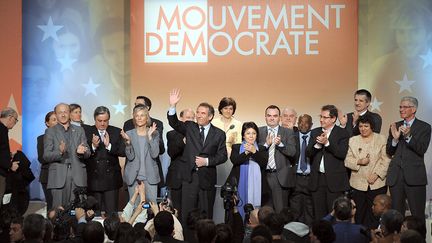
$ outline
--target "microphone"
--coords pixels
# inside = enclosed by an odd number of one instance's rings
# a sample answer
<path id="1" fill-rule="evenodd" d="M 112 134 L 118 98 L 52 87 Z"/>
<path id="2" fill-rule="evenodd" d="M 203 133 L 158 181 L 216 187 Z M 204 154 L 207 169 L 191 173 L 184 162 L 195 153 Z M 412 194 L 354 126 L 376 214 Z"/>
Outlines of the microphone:
<path id="1" fill-rule="evenodd" d="M 230 130 L 234 129 L 235 127 L 235 125 L 234 124 L 230 125 L 230 127 L 224 132 L 226 133 Z"/>

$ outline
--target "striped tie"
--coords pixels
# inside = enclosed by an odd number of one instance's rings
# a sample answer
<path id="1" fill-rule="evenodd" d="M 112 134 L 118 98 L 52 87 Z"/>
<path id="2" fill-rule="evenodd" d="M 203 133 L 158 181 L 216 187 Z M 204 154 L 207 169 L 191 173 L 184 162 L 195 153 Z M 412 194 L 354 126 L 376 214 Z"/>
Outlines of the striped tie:
<path id="1" fill-rule="evenodd" d="M 275 152 L 275 145 L 274 140 L 275 134 L 274 129 L 270 129 L 270 136 L 272 137 L 273 141 L 269 148 L 269 156 L 268 165 L 268 169 L 272 169 L 270 170 L 276 169 L 275 156 L 274 158 Z"/>

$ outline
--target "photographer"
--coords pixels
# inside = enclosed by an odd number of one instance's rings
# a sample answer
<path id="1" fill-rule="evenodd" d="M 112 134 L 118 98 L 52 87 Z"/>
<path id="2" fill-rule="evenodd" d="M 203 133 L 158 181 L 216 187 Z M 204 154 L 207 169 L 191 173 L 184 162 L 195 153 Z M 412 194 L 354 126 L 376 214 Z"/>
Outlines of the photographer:
<path id="1" fill-rule="evenodd" d="M 125 220 L 124 221 L 129 223 L 132 225 L 134 225 L 139 222 L 145 223 L 147 220 L 147 207 L 145 210 L 144 207 L 149 204 L 146 203 L 145 191 L 145 187 L 144 183 L 140 182 L 134 187 L 134 192 L 130 200 L 123 210 L 121 217 Z M 139 197 L 140 202 L 136 208 L 134 208 L 134 205 L 136 205 L 136 200 L 138 199 L 138 195 Z"/>
<path id="2" fill-rule="evenodd" d="M 155 216 L 156 217 L 158 213 L 164 211 L 169 212 L 172 216 L 174 223 L 174 233 L 173 238 L 177 240 L 183 241 L 184 239 L 182 226 L 180 222 L 175 215 L 177 211 L 172 207 L 171 202 L 167 199 L 160 203 L 159 205 L 153 202 L 150 202 L 151 209 Z M 153 239 L 156 233 L 154 222 L 154 218 L 148 221 L 144 229 L 148 231 Z"/>
<path id="3" fill-rule="evenodd" d="M 333 206 L 333 210 L 331 214 L 327 216 L 323 219 L 332 222 L 331 218 L 334 217 L 335 221 L 333 227 L 336 237 L 335 243 L 351 242 L 352 243 L 365 243 L 370 241 L 369 237 L 368 237 L 366 228 L 364 226 L 354 223 L 353 218 L 355 214 L 355 205 L 353 201 L 344 196 L 335 199 Z"/>

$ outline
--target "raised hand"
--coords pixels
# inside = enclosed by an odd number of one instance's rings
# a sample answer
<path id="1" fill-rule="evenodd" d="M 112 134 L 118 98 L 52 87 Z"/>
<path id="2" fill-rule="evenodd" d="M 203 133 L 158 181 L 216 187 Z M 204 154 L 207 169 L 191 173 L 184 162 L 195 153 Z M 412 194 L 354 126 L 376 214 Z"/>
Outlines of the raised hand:
<path id="1" fill-rule="evenodd" d="M 341 126 L 343 127 L 346 125 L 348 118 L 347 120 L 347 115 L 342 112 L 342 110 L 338 109 L 338 116 L 339 114 L 338 118 Z"/>
<path id="2" fill-rule="evenodd" d="M 399 129 L 397 128 L 395 123 L 392 123 L 390 126 L 390 130 L 393 137 L 393 140 L 397 140 L 395 141 L 399 140 L 399 139 L 401 132 L 399 127 Z"/>
<path id="3" fill-rule="evenodd" d="M 127 145 L 131 144 L 130 143 L 130 138 L 122 129 L 120 133 L 120 134 L 124 140 Z"/>
<path id="4" fill-rule="evenodd" d="M 99 136 L 98 136 L 94 134 L 92 134 L 92 145 L 96 148 L 98 148 L 100 141 L 100 140 Z"/>
<path id="5" fill-rule="evenodd" d="M 178 103 L 181 98 L 180 94 L 180 90 L 178 89 L 174 89 L 170 92 L 169 99 L 170 107 L 175 107 L 177 103 Z"/>
<path id="6" fill-rule="evenodd" d="M 269 147 L 273 142 L 274 138 L 274 134 L 272 133 L 268 133 L 267 137 L 266 138 L 266 143 Z"/>
<path id="7" fill-rule="evenodd" d="M 105 131 L 104 136 L 104 143 L 105 147 L 108 147 L 110 143 L 110 139 L 109 135 L 107 131 Z"/>
<path id="8" fill-rule="evenodd" d="M 148 131 L 149 140 L 153 139 L 152 138 L 152 134 L 155 133 L 153 132 L 157 130 L 157 126 L 155 122 L 153 122 L 152 127 L 151 125 Z"/>
<path id="9" fill-rule="evenodd" d="M 84 154 L 87 150 L 87 149 L 84 144 L 85 143 L 82 143 L 78 145 L 77 150 L 77 154 Z"/>
<path id="10" fill-rule="evenodd" d="M 60 142 L 59 149 L 62 155 L 63 154 L 64 154 L 66 150 L 66 145 L 64 141 L 63 140 Z"/>

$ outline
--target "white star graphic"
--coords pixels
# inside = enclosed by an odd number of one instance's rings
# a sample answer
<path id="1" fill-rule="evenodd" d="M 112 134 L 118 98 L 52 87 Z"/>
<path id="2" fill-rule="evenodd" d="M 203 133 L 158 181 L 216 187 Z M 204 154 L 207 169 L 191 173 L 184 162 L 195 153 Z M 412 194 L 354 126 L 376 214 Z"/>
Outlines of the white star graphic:
<path id="1" fill-rule="evenodd" d="M 73 64 L 78 60 L 76 59 L 72 59 L 69 54 L 69 52 L 66 52 L 63 58 L 58 58 L 57 61 L 60 62 L 61 66 L 61 72 L 66 71 L 64 70 L 68 69 L 72 71 L 73 71 Z"/>
<path id="2" fill-rule="evenodd" d="M 426 55 L 420 55 L 420 57 L 424 60 L 423 69 L 424 69 L 430 65 L 432 65 L 432 53 L 431 49 L 428 49 L 428 51 Z"/>
<path id="3" fill-rule="evenodd" d="M 39 27 L 44 33 L 42 40 L 43 41 L 51 37 L 55 40 L 58 41 L 58 37 L 56 32 L 62 28 L 64 27 L 61 25 L 54 25 L 52 19 L 50 15 L 47 25 L 38 25 L 38 29 Z"/>
<path id="4" fill-rule="evenodd" d="M 118 104 L 114 105 L 112 105 L 115 109 L 115 114 L 120 113 L 125 114 L 124 111 L 124 110 L 127 106 L 128 105 L 123 105 L 120 100 L 119 100 Z"/>
<path id="5" fill-rule="evenodd" d="M 85 97 L 86 96 L 91 93 L 96 96 L 97 96 L 96 89 L 97 88 L 101 85 L 100 84 L 94 83 L 91 77 L 90 76 L 88 83 L 86 83 L 80 84 L 86 89 L 85 93 Z"/>
<path id="6" fill-rule="evenodd" d="M 382 103 L 384 102 L 379 102 L 375 96 L 372 103 L 371 101 L 370 108 L 371 106 L 370 110 L 372 111 L 376 110 L 380 112 L 381 111 L 380 109 L 380 105 L 384 104 Z"/>
<path id="7" fill-rule="evenodd" d="M 412 92 L 411 87 L 412 84 L 416 82 L 417 81 L 409 80 L 408 81 L 407 75 L 405 72 L 403 79 L 404 80 L 394 81 L 401 86 L 400 87 L 399 93 L 401 93 L 405 90 L 410 91 L 408 92 Z"/>

